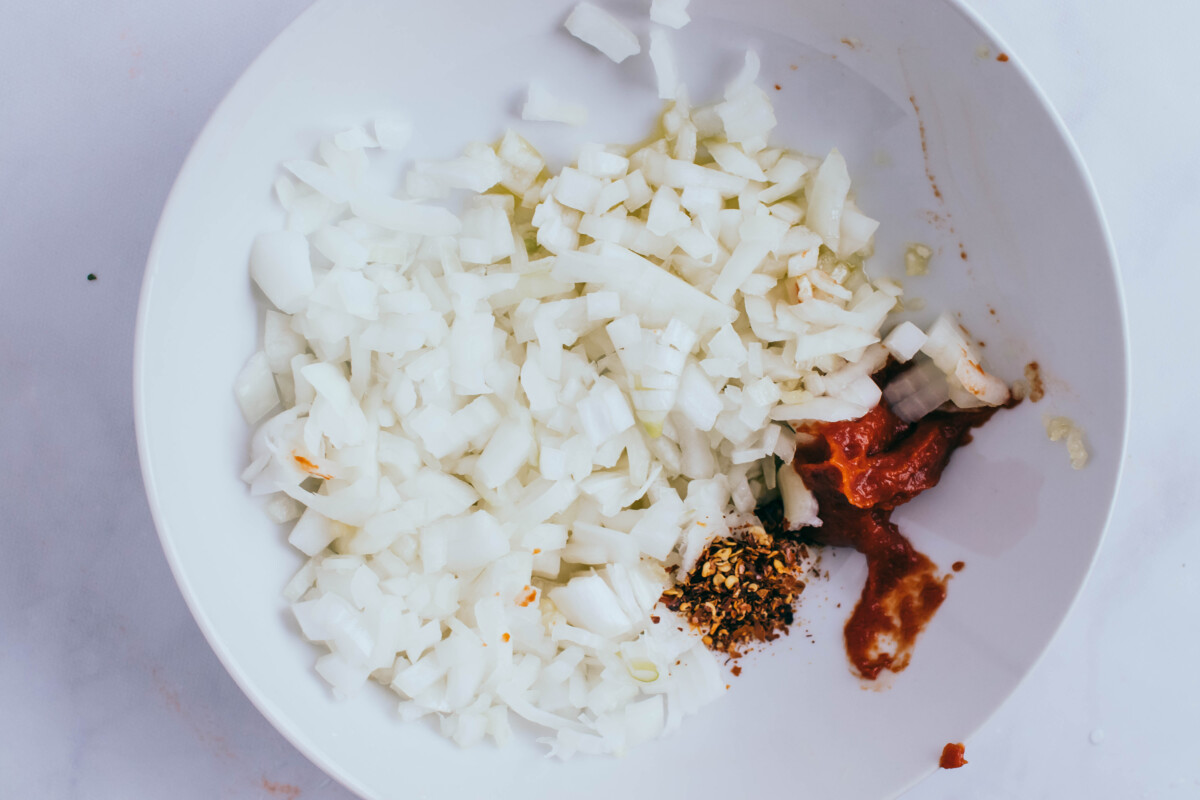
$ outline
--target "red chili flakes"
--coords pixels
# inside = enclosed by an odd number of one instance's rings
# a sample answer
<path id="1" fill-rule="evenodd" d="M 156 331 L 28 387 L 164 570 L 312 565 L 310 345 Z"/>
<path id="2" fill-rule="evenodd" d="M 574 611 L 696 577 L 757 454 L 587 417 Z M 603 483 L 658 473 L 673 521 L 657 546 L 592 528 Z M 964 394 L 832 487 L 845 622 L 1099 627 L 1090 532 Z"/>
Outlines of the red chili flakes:
<path id="1" fill-rule="evenodd" d="M 957 572 L 963 571 L 961 570 L 965 568 L 965 562 L 961 561 L 957 561 L 952 564 L 952 571 Z"/>
<path id="2" fill-rule="evenodd" d="M 776 83 L 774 86 L 775 90 L 780 91 L 781 91 L 782 88 L 780 84 Z"/>
<path id="3" fill-rule="evenodd" d="M 527 584 L 518 595 L 515 601 L 518 606 L 523 607 L 527 607 L 537 600 L 537 590 Z"/>
<path id="4" fill-rule="evenodd" d="M 736 677 L 739 677 L 742 673 L 742 669 L 740 665 L 734 665 L 731 669 L 732 674 Z"/>
<path id="5" fill-rule="evenodd" d="M 965 749 L 963 743 L 947 743 L 943 749 L 939 762 L 939 767 L 943 769 L 957 769 L 969 763 L 964 757 Z"/>
<path id="6" fill-rule="evenodd" d="M 294 449 L 292 455 L 294 459 L 303 471 L 323 480 L 332 480 L 332 475 L 319 472 L 318 466 L 306 457 L 297 453 Z"/>
<path id="7" fill-rule="evenodd" d="M 505 632 L 506 633 L 503 633 L 501 637 L 502 641 L 506 643 L 510 641 L 511 637 L 509 633 Z"/>
<path id="8" fill-rule="evenodd" d="M 1004 63 L 1010 60 L 1009 56 L 1006 53 L 1002 52 L 998 54 L 996 60 L 999 62 Z"/>
<path id="9" fill-rule="evenodd" d="M 683 615 L 702 636 L 703 643 L 712 650 L 738 658 L 747 644 L 773 641 L 786 633 L 794 618 L 794 604 L 805 587 L 802 575 L 807 568 L 808 552 L 805 545 L 788 539 L 771 537 L 761 526 L 748 526 L 742 539 L 719 538 L 709 544 L 684 580 L 663 593 L 661 600 L 669 609 Z"/>
<path id="10" fill-rule="evenodd" d="M 652 615 L 651 614 L 650 619 L 653 624 L 659 624 L 661 620 L 661 618 L 657 615 Z"/>
<path id="11" fill-rule="evenodd" d="M 1040 366 L 1038 362 L 1034 361 L 1026 365 L 1024 372 L 1025 378 L 1028 383 L 1030 388 L 1028 396 L 1031 402 L 1036 403 L 1040 401 L 1045 395 L 1045 388 L 1043 379 L 1040 373 Z"/>

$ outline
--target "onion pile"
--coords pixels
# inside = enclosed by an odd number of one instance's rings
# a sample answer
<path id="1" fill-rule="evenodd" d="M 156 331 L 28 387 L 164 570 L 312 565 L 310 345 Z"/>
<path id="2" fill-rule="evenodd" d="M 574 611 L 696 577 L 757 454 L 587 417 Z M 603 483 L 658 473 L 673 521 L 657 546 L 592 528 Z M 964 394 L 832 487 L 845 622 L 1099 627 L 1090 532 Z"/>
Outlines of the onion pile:
<path id="1" fill-rule="evenodd" d="M 287 162 L 276 186 L 287 227 L 258 236 L 250 255 L 250 274 L 269 302 L 262 346 L 237 377 L 236 396 L 255 431 L 245 479 L 276 522 L 295 521 L 287 540 L 309 559 L 285 589 L 302 634 L 327 648 L 315 668 L 342 698 L 374 679 L 397 692 L 402 719 L 436 716 L 441 732 L 461 745 L 510 739 L 510 713 L 545 729 L 553 754 L 616 753 L 671 730 L 726 689 L 717 660 L 683 622 L 653 610 L 674 569 L 686 573 L 711 538 L 724 536 L 781 482 L 794 513 L 817 524 L 817 507 L 789 464 L 795 449 L 792 421 L 855 419 L 881 400 L 871 375 L 890 358 L 925 362 L 888 389 L 889 399 L 911 419 L 949 400 L 964 405 L 1004 402 L 1008 389 L 983 371 L 963 332 L 945 317 L 926 333 L 907 322 L 881 335 L 902 289 L 890 280 L 870 281 L 863 268 L 877 225 L 852 200 L 846 162 L 836 150 L 819 159 L 770 145 L 775 117 L 753 53 L 718 102 L 693 107 L 678 80 L 667 28 L 656 28 L 648 47 L 666 106 L 661 138 L 637 149 L 586 145 L 574 163 L 552 173 L 534 146 L 510 130 L 496 146 L 472 145 L 457 159 L 412 162 L 400 198 L 367 191 L 372 148 L 402 149 L 413 128 L 396 120 L 344 131 L 321 143 L 317 159 Z M 636 36 L 606 12 L 584 3 L 566 21 L 570 32 L 619 61 L 642 51 Z M 531 86 L 525 117 L 579 124 L 587 112 Z M 674 28 L 687 23 L 686 3 L 654 0 L 654 20 Z"/>

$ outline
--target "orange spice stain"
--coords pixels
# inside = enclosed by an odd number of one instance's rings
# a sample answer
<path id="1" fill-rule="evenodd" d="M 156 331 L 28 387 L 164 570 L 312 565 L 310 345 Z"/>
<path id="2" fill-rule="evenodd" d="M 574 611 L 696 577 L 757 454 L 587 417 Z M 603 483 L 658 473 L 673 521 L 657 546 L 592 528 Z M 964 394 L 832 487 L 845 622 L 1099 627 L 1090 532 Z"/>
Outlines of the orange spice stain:
<path id="1" fill-rule="evenodd" d="M 214 731 L 215 727 L 210 721 L 199 718 L 184 705 L 178 692 L 167 683 L 158 667 L 152 667 L 151 674 L 154 686 L 168 708 L 191 728 L 198 741 L 210 747 L 213 753 L 228 760 L 236 760 L 237 756 L 230 748 L 225 738 Z"/>
<path id="2" fill-rule="evenodd" d="M 527 607 L 537 600 L 537 590 L 527 584 L 516 598 L 516 604 L 521 607 Z"/>
<path id="3" fill-rule="evenodd" d="M 1010 60 L 1009 56 L 1006 53 L 1002 52 L 998 54 L 996 59 L 998 62 L 1005 63 Z"/>
<path id="4" fill-rule="evenodd" d="M 933 192 L 935 196 L 939 201 L 943 199 L 942 194 L 931 169 L 926 132 L 925 126 L 920 114 L 920 109 L 914 95 L 910 95 L 909 100 L 917 116 L 921 143 L 925 165 L 925 171 Z"/>
<path id="5" fill-rule="evenodd" d="M 506 643 L 510 641 L 511 637 L 509 633 L 505 632 L 504 634 L 503 632 L 502 637 L 501 636 L 502 641 Z"/>
<path id="6" fill-rule="evenodd" d="M 292 450 L 292 455 L 294 459 L 303 471 L 321 479 L 328 480 L 332 479 L 332 475 L 319 472 L 317 465 L 306 457 L 298 454 L 296 450 Z"/>
<path id="7" fill-rule="evenodd" d="M 264 777 L 261 782 L 262 788 L 273 797 L 289 798 L 287 800 L 293 800 L 302 794 L 300 788 L 290 784 L 284 783 L 272 782 Z"/>

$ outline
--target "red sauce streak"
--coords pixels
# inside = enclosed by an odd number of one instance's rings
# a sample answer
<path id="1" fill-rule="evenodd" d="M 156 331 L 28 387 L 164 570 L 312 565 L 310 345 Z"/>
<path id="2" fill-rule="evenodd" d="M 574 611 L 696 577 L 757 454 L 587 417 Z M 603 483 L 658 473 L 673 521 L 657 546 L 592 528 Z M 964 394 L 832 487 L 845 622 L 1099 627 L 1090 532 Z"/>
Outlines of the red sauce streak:
<path id="1" fill-rule="evenodd" d="M 915 640 L 946 598 L 946 580 L 932 561 L 915 549 L 890 518 L 893 509 L 937 484 L 954 449 L 970 441 L 970 430 L 986 422 L 997 409 L 991 408 L 966 411 L 936 412 L 911 425 L 901 421 L 883 402 L 857 421 L 807 424 L 801 431 L 817 438 L 799 449 L 794 466 L 817 498 L 823 526 L 803 530 L 803 536 L 819 544 L 853 547 L 867 557 L 868 576 L 859 600 L 844 630 L 848 657 L 860 676 L 872 681 L 885 669 L 898 673 L 908 665 Z"/>
<path id="2" fill-rule="evenodd" d="M 926 175 L 934 195 L 939 201 L 942 200 L 942 194 L 931 169 L 929 152 L 925 126 L 920 114 L 920 109 L 915 97 L 915 95 L 910 95 L 909 100 L 917 117 L 921 144 L 924 158 Z"/>
<path id="3" fill-rule="evenodd" d="M 969 763 L 964 757 L 965 749 L 963 743 L 947 743 L 943 749 L 939 762 L 939 767 L 943 769 L 957 769 Z"/>

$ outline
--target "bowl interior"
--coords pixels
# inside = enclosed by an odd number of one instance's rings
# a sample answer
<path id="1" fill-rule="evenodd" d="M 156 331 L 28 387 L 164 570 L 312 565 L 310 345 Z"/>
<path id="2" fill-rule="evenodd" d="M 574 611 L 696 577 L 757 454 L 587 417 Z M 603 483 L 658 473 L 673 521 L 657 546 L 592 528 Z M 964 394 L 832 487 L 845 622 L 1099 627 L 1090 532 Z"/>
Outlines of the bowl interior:
<path id="1" fill-rule="evenodd" d="M 403 114 L 418 124 L 411 156 L 450 157 L 471 140 L 492 141 L 511 125 L 561 165 L 582 141 L 634 142 L 644 138 L 660 109 L 648 58 L 615 65 L 564 34 L 568 0 L 456 3 L 320 0 L 269 47 L 221 105 L 194 147 L 164 212 L 146 272 L 135 371 L 139 440 L 148 493 L 170 564 L 205 635 L 242 688 L 277 727 L 324 769 L 365 797 L 604 797 L 636 787 L 637 796 L 722 797 L 744 795 L 748 774 L 757 786 L 802 784 L 813 797 L 874 798 L 896 794 L 931 770 L 944 742 L 963 740 L 993 712 L 1037 659 L 1069 608 L 1097 549 L 1117 482 L 1126 418 L 1126 353 L 1122 314 L 1111 249 L 1086 176 L 1061 126 L 1016 61 L 998 62 L 999 47 L 980 24 L 949 0 L 725 3 L 693 0 L 693 23 L 675 35 L 683 72 L 696 102 L 712 98 L 737 70 L 747 45 L 758 49 L 779 120 L 777 142 L 819 155 L 836 145 L 846 155 L 862 209 L 883 222 L 871 271 L 903 278 L 908 294 L 926 303 L 912 318 L 926 323 L 942 309 L 958 311 L 997 372 L 1012 381 L 1035 359 L 1048 379 L 1048 398 L 1001 414 L 957 455 L 940 486 L 896 514 L 903 530 L 938 563 L 967 562 L 905 672 L 873 692 L 850 674 L 840 633 L 866 573 L 861 557 L 841 552 L 825 556 L 829 579 L 810 585 L 794 634 L 747 664 L 726 695 L 671 736 L 616 759 L 547 760 L 527 736 L 501 751 L 487 745 L 464 751 L 437 736 L 427 723 L 400 724 L 383 689 L 338 704 L 311 668 L 317 651 L 301 640 L 279 591 L 301 561 L 239 481 L 249 433 L 232 398 L 233 377 L 257 345 L 262 319 L 245 268 L 254 234 L 283 224 L 270 192 L 281 159 L 310 156 L 321 135 L 382 116 Z M 591 123 L 579 130 L 519 120 L 523 92 L 531 78 L 590 106 Z M 1061 444 L 1047 442 L 1041 422 L 1044 413 L 1068 414 L 1086 429 L 1094 459 L 1086 471 L 1072 472 Z M 904 279 L 902 254 L 908 242 L 928 242 L 936 251 L 929 276 Z M 619 0 L 609 6 L 644 35 L 645 1 Z"/>

